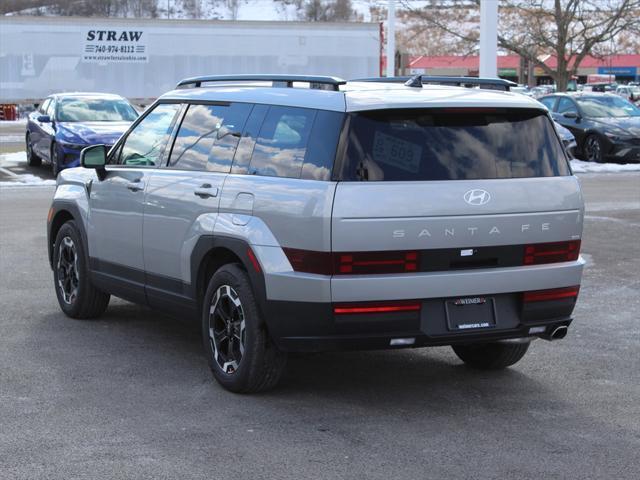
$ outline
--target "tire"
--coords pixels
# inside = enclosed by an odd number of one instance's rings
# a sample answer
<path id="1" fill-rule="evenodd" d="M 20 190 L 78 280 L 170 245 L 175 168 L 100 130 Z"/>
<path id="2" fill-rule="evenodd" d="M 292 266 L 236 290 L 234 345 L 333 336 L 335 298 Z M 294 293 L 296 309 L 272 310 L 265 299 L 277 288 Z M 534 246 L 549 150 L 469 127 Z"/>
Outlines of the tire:
<path id="1" fill-rule="evenodd" d="M 110 299 L 110 295 L 99 290 L 91 283 L 81 236 L 74 221 L 67 221 L 60 229 L 57 234 L 54 246 L 53 260 L 54 270 L 53 274 L 55 291 L 61 309 L 69 317 L 79 319 L 89 319 L 99 317 L 106 309 Z"/>
<path id="2" fill-rule="evenodd" d="M 51 146 L 51 150 L 50 154 L 52 173 L 55 179 L 57 177 L 60 172 L 59 160 L 58 155 L 58 150 L 54 142 Z"/>
<path id="3" fill-rule="evenodd" d="M 584 158 L 586 161 L 590 161 L 598 163 L 602 163 L 604 159 L 604 147 L 603 143 L 601 139 L 598 135 L 594 134 L 589 134 L 585 139 L 582 150 L 583 150 Z"/>
<path id="4" fill-rule="evenodd" d="M 484 370 L 494 370 L 503 369 L 517 363 L 526 353 L 529 347 L 530 341 L 525 343 L 496 343 L 457 345 L 452 346 L 452 347 L 457 356 L 466 364 L 471 367 Z"/>
<path id="5" fill-rule="evenodd" d="M 41 165 L 42 161 L 40 157 L 36 155 L 31 144 L 30 135 L 28 132 L 25 139 L 26 145 L 27 162 L 28 166 L 33 167 L 37 167 Z"/>
<path id="6" fill-rule="evenodd" d="M 227 264 L 218 269 L 211 279 L 204 297 L 202 319 L 202 333 L 205 352 L 210 367 L 216 380 L 227 390 L 238 393 L 250 393 L 264 391 L 275 387 L 285 369 L 287 356 L 277 348 L 270 339 L 256 302 L 247 273 L 237 264 Z"/>

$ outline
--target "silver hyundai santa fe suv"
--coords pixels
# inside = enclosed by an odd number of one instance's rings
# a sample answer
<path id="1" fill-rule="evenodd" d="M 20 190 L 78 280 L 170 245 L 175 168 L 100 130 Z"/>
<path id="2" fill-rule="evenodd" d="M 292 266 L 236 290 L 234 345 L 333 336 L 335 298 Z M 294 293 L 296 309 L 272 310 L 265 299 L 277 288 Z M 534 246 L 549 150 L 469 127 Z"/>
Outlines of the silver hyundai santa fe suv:
<path id="1" fill-rule="evenodd" d="M 346 82 L 332 77 L 247 75 L 189 78 L 154 103 L 107 153 L 105 146 L 87 147 L 82 153 L 82 167 L 62 171 L 48 217 L 48 247 L 58 301 L 63 312 L 74 318 L 93 318 L 104 312 L 112 295 L 181 316 L 200 318 L 206 356 L 215 377 L 227 390 L 250 393 L 273 387 L 281 377 L 288 352 L 394 348 L 449 345 L 464 362 L 476 368 L 503 368 L 518 362 L 535 338 L 557 339 L 565 336 L 577 298 L 584 262 L 579 256 L 584 208 L 580 189 L 546 108 L 536 101 L 509 91 L 508 81 L 478 79 L 367 79 Z"/>

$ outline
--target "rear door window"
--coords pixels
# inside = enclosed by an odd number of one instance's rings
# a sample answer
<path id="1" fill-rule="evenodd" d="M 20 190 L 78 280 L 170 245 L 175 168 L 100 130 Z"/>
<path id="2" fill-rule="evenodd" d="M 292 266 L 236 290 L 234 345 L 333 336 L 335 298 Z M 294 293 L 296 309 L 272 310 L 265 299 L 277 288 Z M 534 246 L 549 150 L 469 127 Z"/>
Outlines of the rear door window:
<path id="1" fill-rule="evenodd" d="M 265 105 L 258 104 L 254 105 L 247 121 L 241 138 L 238 145 L 232 167 L 231 173 L 242 174 L 248 173 L 248 169 L 255 144 L 266 114 L 269 110 L 269 106 Z"/>
<path id="2" fill-rule="evenodd" d="M 251 110 L 251 104 L 245 104 L 237 103 L 224 105 L 190 105 L 183 119 L 172 150 L 169 166 L 181 169 L 228 173 L 243 129 Z"/>
<path id="3" fill-rule="evenodd" d="M 408 110 L 381 110 L 351 114 L 346 153 L 335 179 L 358 181 L 398 181 L 449 180 L 544 177 L 570 174 L 566 158 L 552 125 L 545 112 L 525 109 L 412 109 Z"/>

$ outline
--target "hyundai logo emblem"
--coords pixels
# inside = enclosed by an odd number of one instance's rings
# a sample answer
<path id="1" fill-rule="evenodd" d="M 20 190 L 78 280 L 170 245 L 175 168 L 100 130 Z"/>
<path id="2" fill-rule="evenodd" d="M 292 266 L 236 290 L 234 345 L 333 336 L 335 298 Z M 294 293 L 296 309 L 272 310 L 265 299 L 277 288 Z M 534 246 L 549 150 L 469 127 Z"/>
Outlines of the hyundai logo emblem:
<path id="1" fill-rule="evenodd" d="M 480 189 L 473 189 L 468 191 L 464 194 L 464 198 L 465 202 L 471 205 L 477 205 L 477 206 L 486 204 L 491 200 L 491 195 L 487 191 Z"/>

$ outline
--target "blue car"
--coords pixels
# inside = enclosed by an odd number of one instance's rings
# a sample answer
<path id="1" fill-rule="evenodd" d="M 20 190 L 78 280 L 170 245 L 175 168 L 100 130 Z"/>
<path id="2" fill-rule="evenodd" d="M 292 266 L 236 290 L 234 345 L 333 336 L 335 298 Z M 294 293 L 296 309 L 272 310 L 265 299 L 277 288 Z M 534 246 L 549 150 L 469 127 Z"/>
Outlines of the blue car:
<path id="1" fill-rule="evenodd" d="M 94 93 L 66 93 L 50 95 L 39 105 L 38 109 L 29 115 L 26 132 L 26 149 L 29 166 L 39 166 L 43 160 L 51 164 L 54 177 L 63 169 L 80 166 L 80 150 L 90 145 L 100 144 L 113 145 L 118 139 L 138 117 L 138 113 L 126 99 L 117 95 Z"/>

